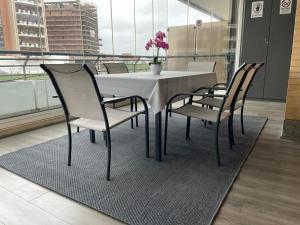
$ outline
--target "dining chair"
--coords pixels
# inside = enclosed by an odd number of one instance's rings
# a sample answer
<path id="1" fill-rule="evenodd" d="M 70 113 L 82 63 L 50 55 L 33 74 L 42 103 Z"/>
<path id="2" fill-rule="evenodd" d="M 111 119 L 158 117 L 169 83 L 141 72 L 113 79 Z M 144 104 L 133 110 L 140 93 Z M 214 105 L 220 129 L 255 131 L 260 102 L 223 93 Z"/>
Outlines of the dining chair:
<path id="1" fill-rule="evenodd" d="M 187 71 L 194 71 L 209 72 L 213 72 L 215 71 L 216 61 L 199 62 L 194 62 L 194 61 L 192 62 L 188 62 L 187 69 Z"/>
<path id="2" fill-rule="evenodd" d="M 125 63 L 103 63 L 104 67 L 105 67 L 108 74 L 123 73 L 127 73 L 129 72 L 128 68 Z M 130 99 L 130 108 L 132 112 L 134 107 L 136 112 L 137 110 L 137 98 L 134 98 Z M 136 126 L 138 126 L 138 117 L 135 117 Z M 133 119 L 131 119 L 131 128 L 133 128 Z"/>
<path id="3" fill-rule="evenodd" d="M 103 97 L 105 101 L 114 99 L 118 98 L 116 96 L 109 94 L 102 93 L 102 97 Z M 97 75 L 98 73 L 98 71 L 95 65 L 91 64 L 87 64 L 87 65 L 94 75 Z M 79 133 L 80 131 L 80 127 L 77 127 L 77 132 Z M 114 103 L 113 106 L 114 108 Z"/>
<path id="4" fill-rule="evenodd" d="M 215 70 L 216 63 L 215 61 L 197 62 L 191 61 L 193 62 L 188 62 L 187 69 L 187 71 L 193 71 L 210 72 L 214 72 Z M 169 114 L 170 118 L 172 115 L 172 111 L 173 110 L 170 110 Z M 186 100 L 184 98 L 183 100 L 183 104 L 185 104 Z M 172 109 L 172 104 L 171 103 L 170 108 Z"/>
<path id="5" fill-rule="evenodd" d="M 233 116 L 231 108 L 236 100 L 237 95 L 239 90 L 240 90 L 241 84 L 252 65 L 244 63 L 236 72 L 232 78 L 230 84 L 229 84 L 225 94 L 205 93 L 199 91 L 206 90 L 210 89 L 212 87 L 205 87 L 199 88 L 198 92 L 188 93 L 179 93 L 173 96 L 168 102 L 166 109 L 165 127 L 164 144 L 164 154 L 168 153 L 167 152 L 167 144 L 168 122 L 168 112 L 172 110 L 173 113 L 179 114 L 187 117 L 186 132 L 186 139 L 189 139 L 190 134 L 190 130 L 191 118 L 194 118 L 212 122 L 215 123 L 216 128 L 215 135 L 215 151 L 216 155 L 217 165 L 220 166 L 219 141 L 219 125 L 223 120 L 228 119 L 228 129 L 229 143 L 232 148 L 232 122 Z M 213 109 L 195 105 L 192 104 L 194 96 L 209 97 L 217 97 L 222 99 L 222 106 L 218 109 Z M 174 99 L 178 98 L 180 96 L 186 96 L 190 99 L 188 103 L 180 107 L 175 109 L 170 109 L 170 105 Z M 215 87 L 214 90 L 225 89 L 223 88 Z"/>
<path id="6" fill-rule="evenodd" d="M 72 140 L 71 125 L 85 128 L 102 132 L 106 138 L 107 152 L 107 170 L 106 179 L 110 181 L 111 151 L 111 129 L 131 119 L 140 114 L 145 114 L 145 139 L 146 157 L 149 157 L 149 117 L 147 104 L 143 98 L 139 96 L 132 96 L 120 98 L 115 100 L 105 101 L 102 96 L 93 73 L 86 64 L 81 65 L 75 64 L 40 64 L 41 67 L 49 76 L 60 100 L 63 108 L 66 120 L 68 133 L 68 139 L 69 143 L 68 148 L 68 166 L 71 166 Z M 120 102 L 131 98 L 136 97 L 143 103 L 144 109 L 143 111 L 131 112 L 107 107 L 107 104 L 115 102 Z"/>
<path id="7" fill-rule="evenodd" d="M 234 108 L 234 112 L 235 111 L 241 108 L 240 116 L 241 128 L 242 134 L 244 134 L 244 107 L 246 98 L 249 90 L 251 86 L 252 82 L 256 75 L 258 71 L 264 64 L 265 63 L 257 63 L 252 65 L 252 67 L 247 74 L 246 78 L 244 80 L 238 95 L 236 101 Z M 220 108 L 222 101 L 221 99 L 210 97 L 206 97 L 202 99 L 197 101 L 193 101 L 193 102 L 212 107 Z M 222 86 L 226 88 L 227 85 L 223 83 L 220 83 L 213 86 Z"/>

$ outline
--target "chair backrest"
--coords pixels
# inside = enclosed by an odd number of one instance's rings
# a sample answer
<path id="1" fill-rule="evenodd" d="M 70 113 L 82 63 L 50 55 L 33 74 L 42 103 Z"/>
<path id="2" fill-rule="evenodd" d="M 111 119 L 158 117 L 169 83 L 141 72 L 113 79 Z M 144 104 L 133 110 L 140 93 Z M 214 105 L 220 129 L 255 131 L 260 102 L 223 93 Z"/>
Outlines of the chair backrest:
<path id="1" fill-rule="evenodd" d="M 189 62 L 187 66 L 187 71 L 193 71 L 210 72 L 214 72 L 216 63 L 215 61 L 209 61 L 207 62 Z"/>
<path id="2" fill-rule="evenodd" d="M 86 64 L 89 68 L 91 72 L 95 75 L 98 74 L 98 71 L 95 65 L 87 64 Z"/>
<path id="3" fill-rule="evenodd" d="M 240 67 L 235 73 L 230 82 L 228 86 L 226 94 L 227 96 L 224 100 L 223 110 L 226 110 L 230 108 L 238 93 L 239 92 L 246 75 L 247 75 L 248 71 L 256 64 L 250 63 L 245 63 L 240 66 Z"/>
<path id="4" fill-rule="evenodd" d="M 121 73 L 127 73 L 129 72 L 127 67 L 125 63 L 103 63 L 103 65 L 104 65 L 106 69 L 108 74 Z"/>
<path id="5" fill-rule="evenodd" d="M 257 63 L 257 64 L 253 66 L 247 74 L 247 75 L 244 81 L 238 96 L 237 101 L 242 100 L 244 100 L 247 94 L 251 84 L 254 78 L 258 71 L 264 64 L 265 63 Z"/>
<path id="6" fill-rule="evenodd" d="M 96 82 L 94 75 L 87 65 L 69 64 L 41 64 L 41 68 L 48 74 L 57 93 L 59 97 L 66 115 L 67 122 L 70 116 L 97 120 L 101 120 L 106 116 L 105 108 L 101 105 L 102 99 L 101 95 Z"/>

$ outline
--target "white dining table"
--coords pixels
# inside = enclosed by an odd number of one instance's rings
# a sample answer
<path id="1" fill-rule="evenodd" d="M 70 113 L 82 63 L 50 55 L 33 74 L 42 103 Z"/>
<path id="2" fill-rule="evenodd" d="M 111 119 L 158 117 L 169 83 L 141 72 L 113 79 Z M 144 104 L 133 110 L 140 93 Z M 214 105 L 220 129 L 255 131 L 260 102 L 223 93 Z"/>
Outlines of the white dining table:
<path id="1" fill-rule="evenodd" d="M 197 71 L 198 72 L 176 71 L 162 71 L 160 75 L 153 75 L 149 72 L 122 73 L 118 74 L 110 74 L 96 75 L 96 80 L 101 93 L 124 96 L 138 95 L 147 100 L 151 110 L 155 114 L 156 148 L 156 160 L 161 161 L 162 157 L 161 150 L 162 143 L 161 142 L 162 138 L 161 125 L 162 120 L 161 113 L 165 108 L 170 98 L 179 93 L 186 92 L 190 93 L 201 87 L 206 87 L 217 83 L 216 73 L 212 73 Z"/>

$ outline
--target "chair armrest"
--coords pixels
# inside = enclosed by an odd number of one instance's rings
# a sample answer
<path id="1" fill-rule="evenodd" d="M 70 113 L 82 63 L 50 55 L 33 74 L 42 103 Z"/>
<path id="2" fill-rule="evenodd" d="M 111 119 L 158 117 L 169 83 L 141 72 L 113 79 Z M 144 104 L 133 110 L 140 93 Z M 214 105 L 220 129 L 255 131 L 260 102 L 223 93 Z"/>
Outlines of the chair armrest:
<path id="1" fill-rule="evenodd" d="M 111 99 L 107 100 L 104 99 L 102 103 L 107 104 L 112 103 L 116 103 L 124 101 L 132 98 L 134 96 L 126 96 L 124 97 L 116 97 L 115 99 Z M 115 97 L 113 94 L 112 97 Z"/>
<path id="2" fill-rule="evenodd" d="M 201 87 L 195 90 L 194 93 L 198 92 L 202 90 L 208 90 L 209 93 L 209 91 L 222 90 L 227 90 L 227 87 L 222 87 L 212 86 L 210 87 Z"/>
<path id="3" fill-rule="evenodd" d="M 220 94 L 204 93 L 180 93 L 180 95 L 196 96 L 212 97 L 227 97 L 227 95 Z"/>
<path id="4" fill-rule="evenodd" d="M 198 93 L 192 92 L 194 93 L 179 93 L 175 95 L 171 98 L 170 99 L 167 104 L 167 108 L 168 110 L 168 106 L 173 102 L 173 100 L 180 96 L 188 96 L 190 98 L 189 101 L 190 102 L 192 102 L 192 100 L 194 96 L 211 97 L 222 97 L 224 98 L 228 96 L 226 95 L 221 94 L 205 93 Z M 205 89 L 207 88 L 202 88 Z"/>
<path id="5" fill-rule="evenodd" d="M 146 112 L 148 112 L 148 107 L 146 102 L 145 99 L 140 96 L 136 95 L 132 95 L 134 96 L 118 97 L 115 99 L 111 99 L 106 101 L 102 101 L 101 104 L 103 104 L 116 103 L 124 101 L 129 99 L 134 98 L 140 99 L 143 104 L 145 111 Z"/>
<path id="6" fill-rule="evenodd" d="M 217 83 L 212 86 L 214 87 L 221 86 L 228 87 L 228 84 L 226 83 Z"/>

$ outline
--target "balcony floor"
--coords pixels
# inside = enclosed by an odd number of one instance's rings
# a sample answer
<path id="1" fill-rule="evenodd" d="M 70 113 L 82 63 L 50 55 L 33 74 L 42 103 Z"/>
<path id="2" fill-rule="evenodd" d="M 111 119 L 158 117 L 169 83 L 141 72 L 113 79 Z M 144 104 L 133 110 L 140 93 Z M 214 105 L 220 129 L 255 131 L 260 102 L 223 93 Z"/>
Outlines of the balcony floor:
<path id="1" fill-rule="evenodd" d="M 246 105 L 245 113 L 251 115 L 268 116 L 268 121 L 254 148 L 225 201 L 214 223 L 216 225 L 232 225 L 239 224 L 248 225 L 282 224 L 286 225 L 299 224 L 300 218 L 300 178 L 299 174 L 300 168 L 300 144 L 294 141 L 280 139 L 284 116 L 285 104 L 281 103 L 268 102 L 248 101 Z M 102 224 L 108 225 L 113 224 L 123 224 L 94 210 L 68 199 L 0 168 L 0 224 L 19 225 L 28 224 L 32 225 L 63 224 L 81 225 Z M 35 130 L 6 138 L 0 140 L 0 155 L 66 135 L 66 127 L 64 123 L 59 124 Z"/>

